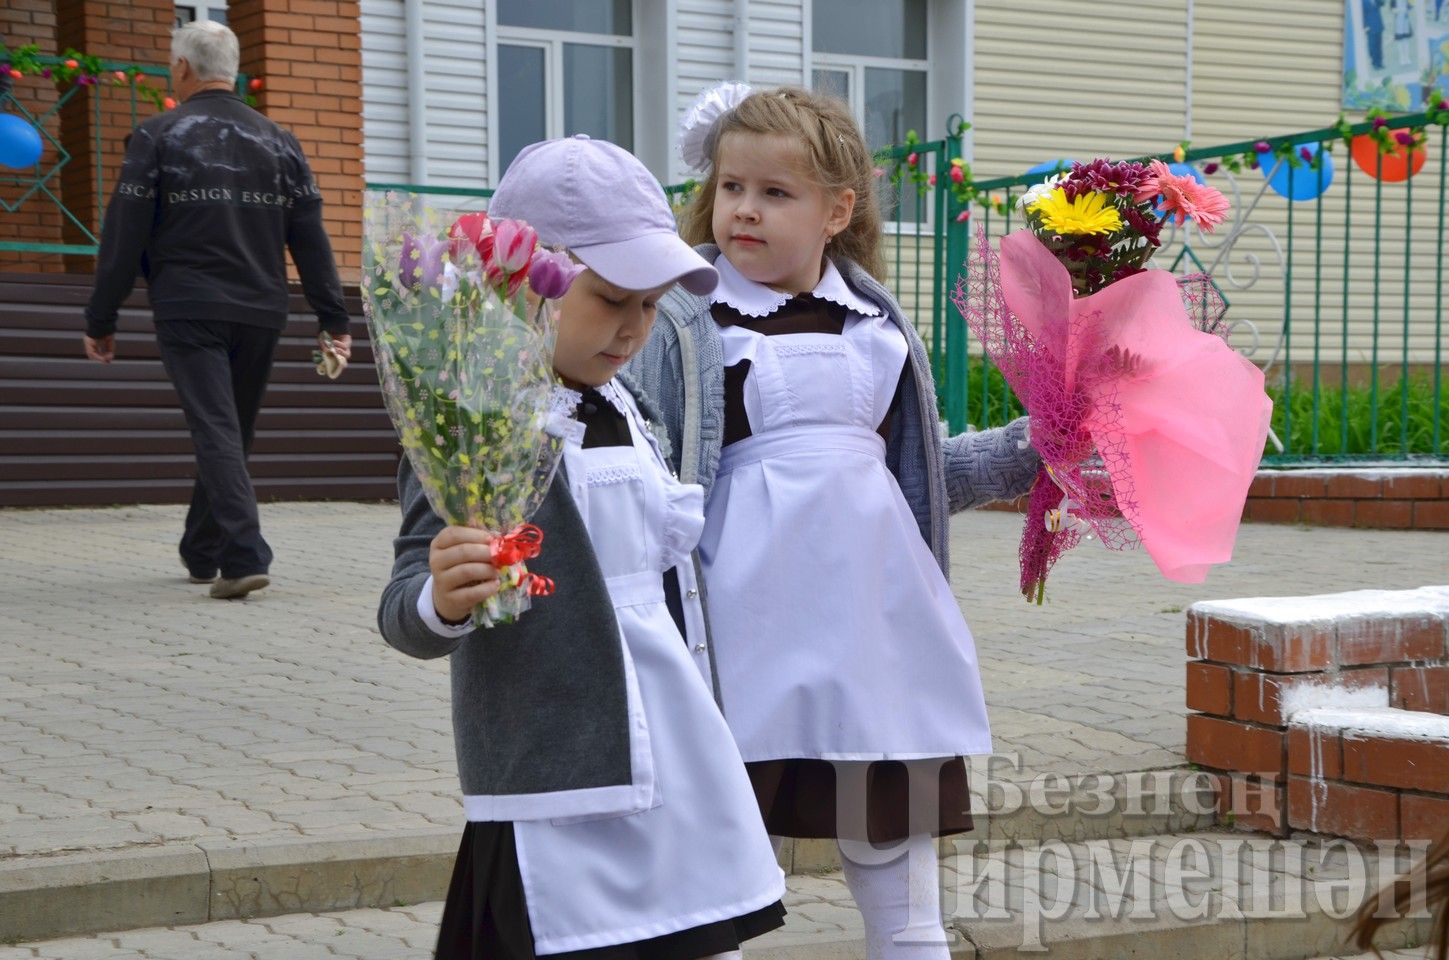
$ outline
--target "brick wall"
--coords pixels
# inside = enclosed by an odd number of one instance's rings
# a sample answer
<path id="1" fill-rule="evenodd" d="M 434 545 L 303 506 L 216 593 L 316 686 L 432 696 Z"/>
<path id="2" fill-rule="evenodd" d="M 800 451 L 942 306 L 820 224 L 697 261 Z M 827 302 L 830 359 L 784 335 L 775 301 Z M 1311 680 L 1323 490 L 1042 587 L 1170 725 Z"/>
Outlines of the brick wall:
<path id="1" fill-rule="evenodd" d="M 242 71 L 264 78 L 264 88 L 256 94 L 259 109 L 299 137 L 323 194 L 327 227 L 344 284 L 355 284 L 361 269 L 363 163 L 361 113 L 360 13 L 358 0 L 231 0 L 228 18 L 242 45 Z"/>
<path id="2" fill-rule="evenodd" d="M 1449 530 L 1449 469 L 1429 467 L 1416 468 L 1260 470 L 1251 485 L 1242 518 L 1249 521 L 1383 529 L 1428 529 Z M 988 505 L 986 509 L 1023 513 L 1027 511 L 1027 497 Z"/>
<path id="3" fill-rule="evenodd" d="M 132 128 L 133 97 L 127 89 L 104 84 L 83 89 L 61 109 L 63 142 L 74 158 L 62 174 L 66 206 L 98 236 L 100 215 L 114 185 L 124 153 L 124 139 Z M 175 16 L 173 0 L 54 0 L 57 17 L 56 51 L 69 47 L 110 61 L 165 67 L 169 62 L 170 32 Z M 94 268 L 93 257 L 66 257 L 66 270 L 89 274 Z M 88 243 L 88 237 L 68 221 L 63 232 L 67 243 Z M 135 103 L 137 120 L 153 115 L 156 108 L 143 99 Z M 95 168 L 98 150 L 103 173 L 103 189 L 98 195 Z M 99 119 L 96 112 L 96 99 L 100 104 Z"/>
<path id="4" fill-rule="evenodd" d="M 1188 760 L 1218 775 L 1219 812 L 1239 827 L 1285 835 L 1294 828 L 1366 839 L 1435 838 L 1449 826 L 1449 587 L 1414 591 L 1370 591 L 1321 597 L 1266 599 L 1195 604 L 1187 616 L 1187 732 Z"/>
<path id="5" fill-rule="evenodd" d="M 258 109 L 297 134 L 323 192 L 327 224 L 344 284 L 355 284 L 361 265 L 361 209 L 363 178 L 361 120 L 360 14 L 358 0 L 231 0 L 228 17 L 241 42 L 243 72 L 263 78 L 264 88 L 257 92 Z M 174 21 L 174 0 L 5 0 L 0 6 L 0 33 L 8 43 L 38 43 L 44 53 L 59 52 L 69 46 L 104 59 L 165 67 L 169 62 L 170 31 Z M 60 189 L 68 207 L 94 231 L 120 166 L 124 137 L 132 127 L 132 99 L 125 89 L 104 85 L 80 90 L 63 109 L 52 130 L 73 157 L 60 178 Z M 80 230 L 65 222 L 55 206 L 34 198 L 17 214 L 0 214 L 0 238 L 76 243 L 88 242 Z M 0 271 L 67 270 L 89 274 L 94 268 L 93 258 L 49 255 L 0 255 Z M 55 86 L 38 78 L 21 81 L 23 93 L 45 109 L 55 104 Z M 95 162 L 97 137 L 105 187 L 97 196 Z M 135 108 L 138 120 L 153 114 L 155 108 L 142 99 Z M 99 124 L 94 113 L 97 96 L 101 107 Z"/>
<path id="6" fill-rule="evenodd" d="M 1348 526 L 1379 529 L 1449 529 L 1449 472 L 1429 470 L 1337 471 L 1314 470 L 1292 471 L 1260 471 L 1250 489 L 1244 519 L 1271 522 L 1297 522 L 1326 526 Z"/>
<path id="7" fill-rule="evenodd" d="M 6 0 L 0 7 L 0 42 L 10 49 L 33 43 L 46 52 L 54 50 L 56 19 L 52 0 Z M 13 213 L 0 210 L 0 240 L 46 243 L 61 243 L 62 213 L 49 199 L 42 195 L 31 197 Z M 18 101 L 34 114 L 42 114 L 54 106 L 57 96 L 54 84 L 40 77 L 26 77 L 14 82 L 14 92 Z M 56 272 L 62 269 L 60 258 L 53 255 L 38 255 L 0 251 L 0 271 L 35 271 Z M 15 203 L 25 188 L 11 185 L 0 185 L 0 196 L 9 204 Z M 59 157 L 55 147 L 46 140 L 43 162 L 50 165 Z M 60 122 L 53 116 L 46 126 L 47 132 L 56 139 L 60 139 Z M 0 177 L 17 172 L 0 169 Z"/>

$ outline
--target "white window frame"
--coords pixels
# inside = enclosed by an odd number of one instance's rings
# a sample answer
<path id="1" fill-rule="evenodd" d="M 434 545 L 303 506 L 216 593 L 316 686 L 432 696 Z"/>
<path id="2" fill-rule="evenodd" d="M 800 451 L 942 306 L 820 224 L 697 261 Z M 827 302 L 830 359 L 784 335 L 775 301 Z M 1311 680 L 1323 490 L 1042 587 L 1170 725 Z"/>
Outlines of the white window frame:
<path id="1" fill-rule="evenodd" d="M 494 185 L 501 178 L 499 94 L 497 76 L 497 49 L 499 45 L 521 46 L 544 50 L 544 67 L 546 88 L 544 129 L 546 138 L 557 138 L 570 134 L 564 127 L 566 108 L 564 101 L 564 44 L 575 44 L 629 50 L 631 67 L 632 119 L 634 143 L 622 145 L 633 153 L 640 139 L 640 128 L 643 115 L 640 76 L 640 0 L 631 0 L 631 34 L 627 36 L 566 30 L 501 25 L 497 23 L 496 3 L 489 3 L 487 9 L 488 99 L 489 167 Z"/>
<path id="2" fill-rule="evenodd" d="M 211 10 L 226 12 L 228 8 L 227 0 L 177 0 L 173 7 L 184 6 L 194 8 L 196 13 L 195 22 L 199 22 L 211 20 Z"/>
<path id="3" fill-rule="evenodd" d="M 926 124 L 930 124 L 936 97 L 931 58 L 934 51 L 932 19 L 928 6 L 926 29 L 926 59 L 884 57 L 816 51 L 813 47 L 813 24 L 806 24 L 809 45 L 806 77 L 813 90 L 816 70 L 829 70 L 846 73 L 848 77 L 849 96 L 848 100 L 851 112 L 863 132 L 865 127 L 864 82 L 866 68 L 875 68 L 919 72 L 925 75 L 926 100 L 925 111 Z M 918 223 L 891 220 L 883 222 L 883 228 L 886 233 L 923 234 L 934 226 L 934 203 L 927 203 L 925 220 Z M 932 140 L 929 129 L 915 131 L 922 142 Z"/>
<path id="4" fill-rule="evenodd" d="M 828 70 L 846 73 L 849 77 L 849 101 L 852 114 L 863 131 L 865 122 L 864 83 L 866 69 L 873 68 L 923 73 L 926 80 L 927 100 L 925 113 L 928 124 L 931 116 L 931 60 L 902 59 L 825 53 L 813 53 L 810 68 L 810 78 L 813 86 L 815 70 Z M 917 130 L 917 134 L 922 141 L 933 139 L 927 130 Z"/>

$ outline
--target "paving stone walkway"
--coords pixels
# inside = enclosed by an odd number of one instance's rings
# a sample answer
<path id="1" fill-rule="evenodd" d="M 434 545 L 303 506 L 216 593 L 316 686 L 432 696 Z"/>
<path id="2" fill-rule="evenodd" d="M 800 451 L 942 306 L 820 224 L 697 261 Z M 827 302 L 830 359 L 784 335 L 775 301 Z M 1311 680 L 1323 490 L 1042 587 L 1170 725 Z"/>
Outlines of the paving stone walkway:
<path id="1" fill-rule="evenodd" d="M 398 511 L 386 504 L 307 503 L 264 506 L 264 528 L 276 551 L 273 587 L 242 602 L 219 602 L 186 583 L 174 549 L 183 510 L 178 507 L 0 511 L 0 634 L 6 641 L 0 683 L 0 859 L 176 843 L 238 843 L 287 838 L 327 839 L 460 825 L 449 720 L 446 663 L 413 661 L 385 646 L 374 629 L 375 600 L 388 572 Z M 998 750 L 989 775 L 1018 781 L 1044 773 L 1103 773 L 1167 768 L 1183 763 L 1183 608 L 1196 599 L 1412 586 L 1449 581 L 1449 535 L 1245 525 L 1234 561 L 1197 586 L 1161 581 L 1144 552 L 1112 554 L 1090 545 L 1066 556 L 1052 576 L 1045 607 L 1028 606 L 1014 591 L 1018 516 L 977 511 L 953 521 L 954 587 L 976 634 Z"/>

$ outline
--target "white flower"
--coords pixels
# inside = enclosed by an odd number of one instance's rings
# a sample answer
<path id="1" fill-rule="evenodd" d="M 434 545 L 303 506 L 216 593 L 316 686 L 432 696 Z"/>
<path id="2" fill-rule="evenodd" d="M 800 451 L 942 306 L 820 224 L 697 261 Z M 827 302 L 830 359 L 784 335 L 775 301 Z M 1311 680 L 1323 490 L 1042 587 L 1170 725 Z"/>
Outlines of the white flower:
<path id="1" fill-rule="evenodd" d="M 1018 209 L 1026 210 L 1032 205 L 1049 195 L 1061 182 L 1065 180 L 1067 175 L 1063 173 L 1049 178 L 1042 182 L 1033 186 L 1020 196 L 1017 201 Z"/>
<path id="2" fill-rule="evenodd" d="M 450 301 L 459 286 L 459 271 L 450 263 L 445 263 L 441 286 L 441 297 L 444 302 Z"/>

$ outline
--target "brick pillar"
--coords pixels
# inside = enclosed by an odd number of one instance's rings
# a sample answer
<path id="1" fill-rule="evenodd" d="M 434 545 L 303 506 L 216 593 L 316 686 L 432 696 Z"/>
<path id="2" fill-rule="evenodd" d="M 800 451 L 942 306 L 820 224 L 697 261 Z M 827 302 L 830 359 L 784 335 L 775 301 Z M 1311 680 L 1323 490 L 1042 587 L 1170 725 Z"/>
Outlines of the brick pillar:
<path id="1" fill-rule="evenodd" d="M 52 0 L 6 0 L 0 11 L 0 43 L 11 49 L 34 43 L 45 53 L 54 53 L 56 20 Z M 61 212 L 47 197 L 33 196 L 11 213 L 0 208 L 0 240 L 56 244 L 62 242 Z M 39 115 L 52 108 L 57 98 L 54 83 L 39 77 L 26 77 L 13 84 L 14 98 L 33 114 Z M 62 266 L 60 258 L 54 255 L 0 252 L 0 272 L 58 272 Z M 7 184 L 0 187 L 0 197 L 9 205 L 16 204 L 25 187 Z M 46 140 L 42 163 L 53 163 L 57 156 L 54 146 Z M 52 137 L 60 139 L 59 120 L 52 117 L 45 127 Z M 16 171 L 0 168 L 0 176 L 28 175 L 29 171 Z"/>
<path id="2" fill-rule="evenodd" d="M 100 217 L 112 191 L 124 153 L 124 139 L 133 127 L 133 96 L 127 88 L 104 84 L 83 88 L 61 109 L 62 141 L 73 158 L 62 173 L 65 205 L 98 235 Z M 169 64 L 170 30 L 174 22 L 174 0 L 55 0 L 57 53 L 69 47 L 113 62 L 165 68 Z M 67 271 L 89 273 L 95 268 L 92 257 L 66 257 Z M 67 221 L 62 232 L 66 243 L 90 242 L 80 230 Z M 147 100 L 135 98 L 135 122 L 154 115 L 155 109 Z M 96 163 L 98 142 L 102 183 L 98 192 Z M 148 82 L 153 86 L 164 86 L 164 80 L 155 77 Z M 97 97 L 100 101 L 99 121 L 95 110 Z"/>
<path id="3" fill-rule="evenodd" d="M 264 87 L 257 95 L 259 109 L 276 122 L 290 129 L 301 143 L 323 195 L 325 219 L 344 286 L 355 286 L 361 270 L 363 164 L 361 110 L 360 14 L 358 0 L 230 0 L 228 20 L 240 39 L 242 72 L 263 78 Z"/>
<path id="4" fill-rule="evenodd" d="M 1295 829 L 1366 839 L 1432 839 L 1442 832 L 1449 802 L 1449 621 L 1439 587 L 1418 590 L 1197 603 L 1188 611 L 1187 626 L 1187 759 L 1217 776 L 1220 814 L 1236 826 L 1286 836 Z"/>

